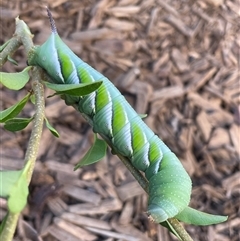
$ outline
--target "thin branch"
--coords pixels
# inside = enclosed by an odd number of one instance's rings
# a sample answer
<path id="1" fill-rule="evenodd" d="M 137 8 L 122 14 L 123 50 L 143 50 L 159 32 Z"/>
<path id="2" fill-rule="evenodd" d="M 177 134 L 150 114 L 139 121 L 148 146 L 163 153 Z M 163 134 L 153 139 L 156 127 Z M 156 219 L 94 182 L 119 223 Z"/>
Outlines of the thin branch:
<path id="1" fill-rule="evenodd" d="M 148 187 L 148 182 L 145 177 L 144 178 L 140 171 L 136 169 L 128 159 L 118 154 L 118 156 L 120 159 L 132 174 L 138 182 L 143 189 L 144 189 L 147 194 L 149 194 Z M 177 219 L 173 218 L 169 218 L 167 221 L 169 222 L 174 229 L 174 230 L 182 240 L 183 241 L 193 241 L 192 239 L 181 224 Z"/>
<path id="2" fill-rule="evenodd" d="M 8 44 L 7 45 L 2 51 L 0 54 L 0 67 L 2 67 L 7 60 L 8 58 L 8 56 L 12 56 L 15 51 L 20 47 L 22 43 L 21 44 L 21 40 L 19 36 L 14 36 L 14 37 L 10 39 Z"/>
<path id="3" fill-rule="evenodd" d="M 25 161 L 25 166 L 27 162 L 31 162 L 30 168 L 29 168 L 27 176 L 28 183 L 30 183 L 37 156 L 38 150 L 39 148 L 42 131 L 44 119 L 44 108 L 45 104 L 44 99 L 44 94 L 43 85 L 39 82 L 41 79 L 40 75 L 39 70 L 35 68 L 34 73 L 33 71 L 34 81 L 32 87 L 35 94 L 35 106 L 36 110 L 33 123 L 33 127 L 30 138 L 27 151 L 26 150 Z"/>
<path id="4" fill-rule="evenodd" d="M 32 39 L 34 35 L 32 34 L 31 34 L 30 30 L 24 21 L 19 19 L 20 18 L 16 18 L 16 28 L 15 35 L 21 38 L 21 42 L 24 46 L 26 53 L 28 54 L 31 49 L 32 49 L 34 45 L 33 44 Z"/>
<path id="5" fill-rule="evenodd" d="M 18 220 L 20 213 L 15 213 L 17 214 L 12 213 L 8 213 L 7 215 L 6 222 L 0 236 L 0 240 L 8 241 L 12 241 L 14 235 Z"/>
<path id="6" fill-rule="evenodd" d="M 44 103 L 43 86 L 37 80 L 33 82 L 33 88 L 35 95 L 36 102 L 35 106 L 36 110 L 35 117 L 33 123 L 33 128 L 31 134 L 27 151 L 25 157 L 25 164 L 30 161 L 30 167 L 27 174 L 27 179 L 28 183 L 30 182 L 35 163 L 37 157 L 38 149 L 40 143 L 40 139 L 42 131 L 44 118 Z M 12 214 L 14 213 L 9 213 L 6 220 L 6 223 L 0 237 L 0 240 L 8 241 L 12 240 L 20 213 Z M 37 75 L 37 73 L 34 74 Z"/>
<path id="7" fill-rule="evenodd" d="M 117 154 L 120 159 L 131 173 L 138 182 L 140 185 L 148 195 L 149 192 L 148 187 L 149 187 L 148 182 L 145 177 L 141 174 L 139 170 L 134 167 L 130 161 L 126 158 L 118 154 Z"/>
<path id="8" fill-rule="evenodd" d="M 25 157 L 25 164 L 30 161 L 30 166 L 27 173 L 27 179 L 28 183 L 30 182 L 36 159 L 37 158 L 38 148 L 40 144 L 41 135 L 43 126 L 44 118 L 44 99 L 43 88 L 42 84 L 38 81 L 39 76 L 40 77 L 38 69 L 37 71 L 36 69 L 33 75 L 36 76 L 35 80 L 32 85 L 35 95 L 36 102 L 35 105 L 36 111 L 33 123 L 33 127 Z M 8 241 L 12 240 L 20 213 L 12 214 L 14 213 L 9 213 L 7 217 L 6 223 L 0 237 L 0 240 Z"/>
<path id="9" fill-rule="evenodd" d="M 35 107 L 36 111 L 34 120 L 33 121 L 33 127 L 30 138 L 28 147 L 25 156 L 25 165 L 30 162 L 30 166 L 27 173 L 27 179 L 28 183 L 30 182 L 35 163 L 37 156 L 43 126 L 44 116 L 44 100 L 43 87 L 41 83 L 40 84 L 41 78 L 39 69 L 34 68 L 33 75 L 34 83 L 33 81 L 32 87 L 35 94 Z M 0 54 L 0 65 L 5 63 L 8 55 L 14 53 L 22 42 L 27 53 L 30 51 L 33 46 L 32 39 L 32 35 L 30 31 L 25 22 L 16 18 L 16 27 L 15 36 L 10 40 L 8 44 Z M 9 212 L 6 218 L 6 222 L 0 236 L 0 240 L 8 241 L 12 240 L 16 229 L 17 223 L 20 213 L 13 213 Z"/>
<path id="10" fill-rule="evenodd" d="M 173 218 L 169 218 L 168 221 L 174 229 L 175 231 L 183 241 L 193 241 L 193 240 L 189 235 L 181 224 L 177 219 Z"/>
<path id="11" fill-rule="evenodd" d="M 8 44 L 7 45 L 0 54 L 0 67 L 4 66 L 3 65 L 7 60 L 8 56 L 12 56 L 17 49 L 23 44 L 27 53 L 28 55 L 28 53 L 33 46 L 32 38 L 33 36 L 30 31 L 26 23 L 18 18 L 16 18 L 16 29 L 12 39 L 10 39 Z"/>

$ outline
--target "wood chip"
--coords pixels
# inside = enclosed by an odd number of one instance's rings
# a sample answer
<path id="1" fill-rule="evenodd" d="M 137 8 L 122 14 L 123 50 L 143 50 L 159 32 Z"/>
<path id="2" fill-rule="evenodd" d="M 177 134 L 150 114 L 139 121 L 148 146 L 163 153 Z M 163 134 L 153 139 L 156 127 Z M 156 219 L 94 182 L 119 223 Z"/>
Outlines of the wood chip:
<path id="1" fill-rule="evenodd" d="M 34 241 L 42 241 L 41 237 L 39 237 L 37 231 L 27 222 L 21 219 L 20 218 L 18 225 L 18 230 L 19 234 L 23 237 L 25 237 L 29 240 Z"/>
<path id="2" fill-rule="evenodd" d="M 73 176 L 71 177 L 75 177 L 74 176 L 78 177 L 80 172 L 82 171 L 79 169 L 74 172 L 73 171 L 74 166 L 71 164 L 61 163 L 54 161 L 50 161 L 50 160 L 46 162 L 46 165 L 50 170 L 58 172 L 62 172 Z"/>
<path id="3" fill-rule="evenodd" d="M 106 222 L 102 220 L 91 218 L 79 215 L 72 213 L 71 213 L 66 212 L 61 215 L 61 218 L 65 220 L 80 226 L 84 226 L 95 227 L 101 229 L 107 230 L 111 230 L 111 226 Z"/>
<path id="4" fill-rule="evenodd" d="M 218 7 L 223 4 L 223 0 L 205 0 L 205 1 L 215 7 Z"/>
<path id="5" fill-rule="evenodd" d="M 232 124 L 232 125 L 229 131 L 231 140 L 240 158 L 240 127 L 235 124 Z"/>
<path id="6" fill-rule="evenodd" d="M 72 34 L 71 33 L 71 38 L 75 41 L 89 41 L 98 39 L 102 39 L 106 37 L 113 36 L 114 36 L 115 33 L 116 32 L 108 28 L 98 28 L 100 29 L 88 30 L 84 31 L 76 32 Z"/>
<path id="7" fill-rule="evenodd" d="M 66 194 L 78 200 L 86 202 L 91 203 L 98 205 L 101 199 L 101 196 L 97 194 L 90 191 L 85 190 L 78 187 L 71 185 L 67 185 L 69 186 L 65 186 L 63 190 L 65 194 Z"/>
<path id="8" fill-rule="evenodd" d="M 162 0 L 158 0 L 158 4 L 162 7 L 167 11 L 177 17 L 179 17 L 179 14 L 176 10 L 176 9 L 171 6 L 171 5 L 166 2 Z"/>
<path id="9" fill-rule="evenodd" d="M 140 11 L 140 7 L 139 6 L 131 5 L 133 6 L 129 5 L 128 6 L 120 7 L 113 7 L 109 9 L 108 8 L 105 12 L 112 15 L 116 17 L 130 17 L 134 14 L 136 14 Z"/>
<path id="10" fill-rule="evenodd" d="M 183 55 L 179 50 L 180 49 L 173 48 L 171 54 L 171 58 L 172 56 L 173 61 L 177 67 L 177 68 L 181 74 L 182 73 L 188 71 L 189 71 L 189 66 L 186 61 L 186 56 Z"/>
<path id="11" fill-rule="evenodd" d="M 57 124 L 56 129 L 58 129 L 59 135 L 60 135 L 59 140 L 60 143 L 69 145 L 73 145 L 80 142 L 82 140 L 82 136 L 78 133 L 70 130 L 70 129 L 63 126 L 58 126 Z"/>
<path id="12" fill-rule="evenodd" d="M 61 241 L 71 240 L 72 241 L 84 241 L 84 240 L 80 238 L 75 236 L 61 228 L 56 225 L 51 225 L 48 229 L 48 233 L 50 234 L 58 240 Z M 45 236 L 48 234 L 44 235 Z"/>
<path id="13" fill-rule="evenodd" d="M 188 37 L 192 37 L 193 35 L 193 31 L 187 26 L 178 18 L 174 17 L 176 16 L 170 15 L 166 17 L 165 18 L 164 20 L 168 23 L 172 25 L 177 30 L 185 36 Z"/>
<path id="14" fill-rule="evenodd" d="M 183 88 L 179 86 L 169 86 L 171 87 L 166 87 L 163 89 L 154 91 L 150 101 L 153 102 L 161 98 L 166 99 L 170 99 L 179 97 L 185 94 L 186 92 L 187 91 Z"/>
<path id="15" fill-rule="evenodd" d="M 240 189 L 239 190 L 240 186 L 240 181 L 239 176 L 240 172 L 235 173 L 234 175 L 224 179 L 223 182 L 223 187 L 227 190 L 228 194 L 228 196 L 230 196 L 232 191 L 233 191 L 234 188 L 238 188 L 239 191 Z"/>
<path id="16" fill-rule="evenodd" d="M 208 141 L 212 130 L 212 126 L 209 121 L 207 117 L 207 115 L 205 111 L 201 111 L 198 115 L 196 119 L 198 125 L 203 136 L 204 141 L 206 142 Z"/>
<path id="17" fill-rule="evenodd" d="M 217 148 L 224 145 L 224 144 L 229 142 L 229 137 L 228 133 L 225 129 L 221 128 L 216 128 L 218 129 L 214 130 L 211 138 L 208 145 L 209 148 Z"/>
<path id="18" fill-rule="evenodd" d="M 129 92 L 132 93 L 137 94 L 137 99 L 136 108 L 135 108 L 136 110 L 139 114 L 143 114 L 147 112 L 147 108 L 150 97 L 151 98 L 153 91 L 153 90 L 152 86 L 147 83 L 143 83 L 139 81 L 135 81 L 129 88 Z"/>
<path id="19" fill-rule="evenodd" d="M 115 199 L 111 200 L 104 200 L 97 205 L 98 206 L 89 203 L 87 204 L 82 204 L 70 205 L 69 207 L 69 211 L 76 214 L 85 215 L 89 215 L 104 214 L 113 211 L 120 210 L 122 206 L 122 204 L 119 200 Z"/>
<path id="20" fill-rule="evenodd" d="M 117 187 L 117 192 L 119 196 L 122 201 L 125 201 L 139 195 L 142 195 L 144 192 L 142 188 L 140 187 L 138 183 L 134 181 L 134 182 L 129 183 L 118 188 Z"/>
<path id="21" fill-rule="evenodd" d="M 123 208 L 120 216 L 118 222 L 119 220 L 119 223 L 124 225 L 125 224 L 131 223 L 130 222 L 132 218 L 133 212 L 134 211 L 133 202 L 130 200 L 126 202 Z"/>
<path id="22" fill-rule="evenodd" d="M 212 76 L 216 73 L 217 69 L 217 67 L 216 69 L 215 67 L 211 69 L 198 78 L 191 84 L 192 85 L 188 87 L 190 91 L 191 90 L 192 92 L 192 90 L 196 90 L 195 91 L 202 87 L 207 81 L 209 81 Z"/>
<path id="23" fill-rule="evenodd" d="M 125 225 L 122 225 L 116 222 L 111 222 L 111 224 L 114 230 L 122 234 L 128 235 L 138 238 L 138 240 L 151 241 L 151 239 L 150 239 L 138 229 L 133 226 L 129 224 Z"/>
<path id="24" fill-rule="evenodd" d="M 135 28 L 135 24 L 129 21 L 124 20 L 120 20 L 113 18 L 109 18 L 105 23 L 107 27 L 108 27 L 115 30 L 120 31 L 133 31 Z"/>
<path id="25" fill-rule="evenodd" d="M 48 202 L 47 203 L 49 208 L 52 212 L 53 213 L 57 216 L 61 215 L 62 213 L 68 209 L 68 207 L 64 201 L 60 198 L 59 197 L 55 197 L 55 198 L 48 199 Z"/>
<path id="26" fill-rule="evenodd" d="M 73 235 L 74 236 L 79 238 L 79 236 L 82 240 L 91 241 L 96 240 L 97 237 L 89 232 L 90 231 L 84 230 L 84 229 L 77 226 L 64 220 L 60 218 L 55 218 L 54 221 L 55 224 L 60 228 Z"/>
<path id="27" fill-rule="evenodd" d="M 87 230 L 92 231 L 94 233 L 99 234 L 106 237 L 111 237 L 124 240 L 133 241 L 140 241 L 142 240 L 138 238 L 131 235 L 127 235 L 115 232 L 109 231 L 107 231 L 100 229 L 88 227 L 87 226 Z"/>

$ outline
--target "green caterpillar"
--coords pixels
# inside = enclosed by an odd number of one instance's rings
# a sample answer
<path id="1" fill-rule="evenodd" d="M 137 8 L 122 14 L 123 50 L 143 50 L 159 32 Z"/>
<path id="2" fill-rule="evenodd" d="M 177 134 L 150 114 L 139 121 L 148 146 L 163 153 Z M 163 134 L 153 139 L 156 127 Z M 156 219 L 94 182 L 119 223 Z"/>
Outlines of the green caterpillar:
<path id="1" fill-rule="evenodd" d="M 48 11 L 49 18 L 51 23 L 52 33 L 48 40 L 41 46 L 35 48 L 34 54 L 31 54 L 28 61 L 29 65 L 36 65 L 42 67 L 48 74 L 54 83 L 59 84 L 67 84 L 90 83 L 96 81 L 103 81 L 102 85 L 94 92 L 86 96 L 81 97 L 77 97 L 66 95 L 64 97 L 66 104 L 71 105 L 81 113 L 93 128 L 94 132 L 99 134 L 113 147 L 115 152 L 127 157 L 137 169 L 143 171 L 149 182 L 149 191 L 148 212 L 154 220 L 159 223 L 163 222 L 170 218 L 177 216 L 178 219 L 187 220 L 181 217 L 189 210 L 188 203 L 189 205 L 192 186 L 191 179 L 176 156 L 153 132 L 142 120 L 114 85 L 104 76 L 79 58 L 63 43 L 58 34 L 50 12 Z"/>

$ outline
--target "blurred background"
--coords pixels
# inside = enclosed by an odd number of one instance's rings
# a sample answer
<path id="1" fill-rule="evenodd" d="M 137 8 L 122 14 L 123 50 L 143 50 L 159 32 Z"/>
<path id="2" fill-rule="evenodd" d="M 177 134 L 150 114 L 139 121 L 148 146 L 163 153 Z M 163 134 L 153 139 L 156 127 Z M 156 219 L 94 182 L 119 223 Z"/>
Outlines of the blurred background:
<path id="1" fill-rule="evenodd" d="M 214 214 L 229 215 L 229 220 L 224 223 L 207 227 L 197 227 L 190 225 L 184 225 L 194 241 L 240 241 L 239 229 L 240 225 L 240 121 L 239 48 L 240 44 L 239 31 L 240 9 L 238 0 L 200 0 L 196 1 L 156 0 L 93 0 L 71 1 L 61 0 L 37 1 L 23 0 L 13 1 L 1 0 L 0 7 L 1 30 L 0 35 L 0 44 L 6 42 L 15 32 L 15 18 L 18 16 L 26 22 L 34 35 L 34 44 L 41 45 L 50 35 L 50 26 L 45 7 L 47 4 L 52 12 L 60 36 L 76 54 L 110 79 L 120 90 L 138 113 L 149 114 L 145 121 L 177 155 L 192 178 L 193 184 L 191 207 Z M 93 142 L 93 132 L 84 119 L 71 107 L 66 106 L 59 97 L 46 99 L 46 115 L 50 122 L 60 132 L 60 138 L 55 138 L 48 130 L 44 128 L 38 159 L 30 188 L 29 202 L 22 215 L 17 230 L 15 240 L 44 240 L 48 241 L 63 240 L 79 241 L 152 240 L 170 241 L 176 239 L 160 226 L 150 221 L 147 216 L 147 196 L 122 163 L 109 152 L 106 158 L 99 163 L 73 171 L 74 166 L 86 152 Z M 30 124 L 24 131 L 13 133 L 5 131 L 1 125 L 0 149 L 1 169 L 16 169 L 22 167 L 31 129 Z M 32 88 L 30 83 L 18 93 L 0 86 L 0 102 L 1 110 L 7 108 L 23 97 Z M 22 47 L 14 56 L 18 66 L 6 63 L 2 71 L 12 72 L 21 71 L 26 65 L 26 55 Z M 28 104 L 21 115 L 27 117 L 34 115 L 34 106 Z M 6 207 L 3 199 L 0 214 L 2 220 L 6 212 Z M 46 90 L 46 97 L 53 92 Z"/>

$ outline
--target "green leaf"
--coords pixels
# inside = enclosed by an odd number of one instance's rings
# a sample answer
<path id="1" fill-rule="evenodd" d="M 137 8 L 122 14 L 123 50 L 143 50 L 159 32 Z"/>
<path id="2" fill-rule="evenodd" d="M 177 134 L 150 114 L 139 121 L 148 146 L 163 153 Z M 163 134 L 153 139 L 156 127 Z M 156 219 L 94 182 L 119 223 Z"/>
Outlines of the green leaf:
<path id="1" fill-rule="evenodd" d="M 102 81 L 98 81 L 96 82 L 84 84 L 55 84 L 47 82 L 44 82 L 47 87 L 53 90 L 54 90 L 59 94 L 66 94 L 76 96 L 82 96 L 87 95 L 95 91 L 99 88 L 102 83 Z"/>
<path id="2" fill-rule="evenodd" d="M 27 202 L 28 190 L 28 181 L 27 177 L 29 172 L 29 168 L 31 168 L 31 161 L 28 161 L 26 165 L 25 165 L 23 169 L 15 171 L 0 171 L 0 178 L 1 182 L 0 189 L 0 193 L 2 197 L 8 198 L 8 207 L 10 212 L 13 213 L 20 213 L 25 206 Z"/>
<path id="3" fill-rule="evenodd" d="M 25 175 L 22 175 L 12 188 L 11 191 L 10 195 L 8 199 L 8 207 L 10 212 L 13 213 L 20 213 L 26 205 L 27 201 L 28 191 L 28 185 L 27 180 Z"/>
<path id="4" fill-rule="evenodd" d="M 228 217 L 226 216 L 214 215 L 199 211 L 195 209 L 188 207 L 186 207 L 182 212 L 175 216 L 175 218 L 176 218 L 183 222 L 194 225 L 203 225 L 201 226 L 216 224 L 226 221 Z"/>
<path id="5" fill-rule="evenodd" d="M 145 114 L 138 114 L 140 118 L 144 119 L 145 118 L 149 115 Z"/>
<path id="6" fill-rule="evenodd" d="M 22 71 L 23 72 L 15 73 L 10 73 L 0 72 L 0 83 L 1 83 L 8 88 L 14 90 L 19 90 L 24 87 L 29 80 L 29 73 L 28 75 L 29 70 L 33 67 L 29 66 Z"/>
<path id="7" fill-rule="evenodd" d="M 11 119 L 6 122 L 5 123 L 4 127 L 6 130 L 14 132 L 19 131 L 25 128 L 33 119 L 33 117 L 29 118 L 15 118 Z"/>
<path id="8" fill-rule="evenodd" d="M 180 240 L 182 240 L 178 234 L 172 226 L 168 221 L 168 220 L 165 221 L 160 223 L 162 226 L 166 228 L 172 233 Z"/>
<path id="9" fill-rule="evenodd" d="M 2 45 L 0 47 L 0 52 L 2 52 L 4 48 L 8 45 L 11 40 L 10 38 L 9 40 Z"/>
<path id="10" fill-rule="evenodd" d="M 35 95 L 31 95 L 30 97 L 30 101 L 33 102 L 31 103 L 35 105 Z"/>
<path id="11" fill-rule="evenodd" d="M 18 63 L 9 55 L 8 54 L 7 59 L 8 61 L 13 64 L 17 66 L 18 66 Z"/>
<path id="12" fill-rule="evenodd" d="M 45 122 L 46 126 L 55 137 L 59 137 L 60 136 L 56 129 L 51 125 L 47 119 L 48 118 L 45 118 Z"/>
<path id="13" fill-rule="evenodd" d="M 22 171 L 23 170 L 20 170 L 16 171 L 0 171 L 0 178 L 1 182 L 0 189 L 0 196 L 5 198 L 9 196 L 12 188 L 14 185 L 18 180 L 21 175 Z"/>
<path id="14" fill-rule="evenodd" d="M 97 135 L 95 135 L 95 139 L 93 144 L 92 146 L 85 155 L 75 167 L 74 170 L 76 170 L 81 167 L 84 166 L 89 165 L 95 163 L 99 161 L 106 155 L 107 143 L 103 140 L 97 138 Z"/>
<path id="15" fill-rule="evenodd" d="M 30 94 L 30 93 L 28 94 L 21 100 L 12 106 L 7 109 L 4 110 L 0 112 L 0 123 L 3 123 L 10 119 L 11 119 L 18 115 L 24 107 L 29 98 Z"/>

